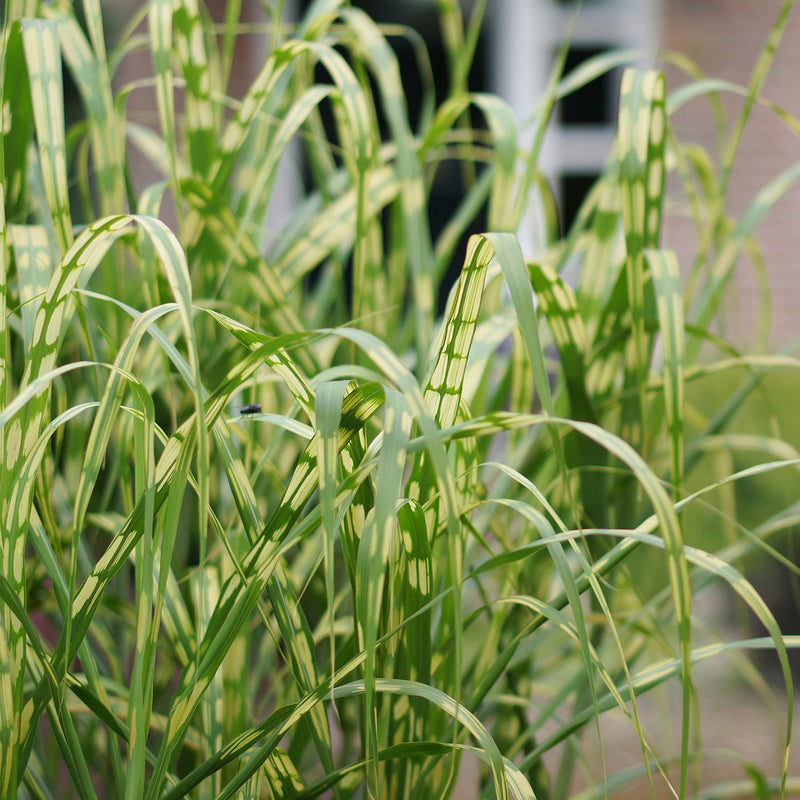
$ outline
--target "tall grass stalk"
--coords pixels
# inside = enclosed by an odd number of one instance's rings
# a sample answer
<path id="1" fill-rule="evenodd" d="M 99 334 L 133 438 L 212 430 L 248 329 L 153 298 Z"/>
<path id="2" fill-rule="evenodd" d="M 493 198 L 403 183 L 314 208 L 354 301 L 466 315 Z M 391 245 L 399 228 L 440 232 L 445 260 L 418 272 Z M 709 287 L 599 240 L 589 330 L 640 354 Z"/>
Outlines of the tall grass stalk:
<path id="1" fill-rule="evenodd" d="M 631 58 L 629 53 L 604 54 L 562 77 L 566 40 L 529 131 L 500 97 L 470 92 L 467 78 L 487 2 L 478 2 L 467 19 L 456 0 L 437 2 L 450 73 L 437 105 L 428 54 L 413 30 L 382 27 L 343 0 L 317 0 L 297 25 L 283 24 L 282 4 L 266 5 L 264 25 L 240 26 L 241 2 L 230 2 L 219 26 L 197 0 L 152 0 L 112 51 L 107 50 L 101 0 L 73 4 L 8 1 L 0 60 L 0 183 L 0 455 L 0 797 L 5 798 L 408 798 L 453 796 L 466 753 L 477 763 L 476 797 L 602 797 L 641 778 L 654 796 L 782 795 L 799 790 L 788 772 L 794 690 L 787 650 L 796 646 L 747 577 L 759 566 L 797 572 L 778 544 L 798 523 L 792 491 L 800 460 L 768 382 L 798 376 L 795 356 L 742 355 L 716 335 L 738 257 L 754 245 L 758 222 L 800 177 L 797 163 L 762 188 L 740 219 L 730 218 L 726 189 L 742 132 L 760 95 L 793 2 L 785 1 L 747 87 L 696 78 L 671 93 L 660 71 L 628 67 L 622 76 L 615 150 L 569 231 L 559 232 L 555 198 L 537 164 L 542 138 L 557 99 Z M 737 754 L 750 784 L 702 785 L 708 746 L 700 727 L 706 662 L 738 665 L 734 685 L 771 694 L 745 658 L 752 649 L 777 654 L 781 727 L 777 769 Z M 684 101 L 706 97 L 720 122 L 719 163 L 676 137 L 669 117 Z M 700 242 L 695 264 L 682 264 L 661 235 L 669 171 L 692 214 Z M 711 586 L 760 623 L 765 636 L 744 629 L 710 638 L 695 609 L 698 592 Z M 434 179 L 450 161 L 461 169 L 465 191 L 446 227 L 434 236 L 428 214 Z M 639 768 L 606 763 L 605 719 L 624 716 L 642 751 Z M 228 94 L 238 38 L 257 37 L 267 54 L 242 97 Z M 303 162 L 305 191 L 280 230 L 270 228 L 270 211 L 280 204 L 279 166 Z M 417 53 L 423 110 L 411 120 L 393 44 L 399 36 Z M 523 254 L 516 236 L 529 201 L 542 208 L 549 241 L 534 259 Z M 677 736 L 667 742 L 642 700 L 674 697 L 680 708 Z M 151 60 L 151 77 L 126 86 L 117 72 L 143 50 Z M 67 129 L 63 73 L 72 76 L 83 115 Z M 718 99 L 725 90 L 744 95 L 741 115 L 729 126 Z M 602 753 L 587 787 L 576 779 L 588 742 Z M 143 123 L 128 106 L 134 94 L 148 94 L 154 116 Z M 768 502 L 738 512 L 745 497 L 768 486 Z M 481 211 L 491 232 L 466 236 Z M 800 123 L 784 109 L 768 106 L 797 133 Z M 160 177 L 141 186 L 143 158 Z M 777 410 L 752 413 L 766 395 Z"/>

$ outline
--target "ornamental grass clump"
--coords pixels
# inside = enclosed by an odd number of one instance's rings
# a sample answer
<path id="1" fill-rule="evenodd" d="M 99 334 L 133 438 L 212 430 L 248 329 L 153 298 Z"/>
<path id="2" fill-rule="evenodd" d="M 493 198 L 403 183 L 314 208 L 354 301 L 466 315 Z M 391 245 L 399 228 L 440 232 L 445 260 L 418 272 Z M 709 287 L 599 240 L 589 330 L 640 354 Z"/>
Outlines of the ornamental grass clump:
<path id="1" fill-rule="evenodd" d="M 797 522 L 796 500 L 781 491 L 757 521 L 731 516 L 737 495 L 758 481 L 795 481 L 800 458 L 774 416 L 747 412 L 772 374 L 796 374 L 794 355 L 740 355 L 716 334 L 738 255 L 752 244 L 757 222 L 800 175 L 796 163 L 761 190 L 738 220 L 726 208 L 726 180 L 793 3 L 785 2 L 748 87 L 693 80 L 671 95 L 660 70 L 629 67 L 622 73 L 615 149 L 569 230 L 559 233 L 555 199 L 537 164 L 543 134 L 557 100 L 631 57 L 603 54 L 562 78 L 568 43 L 558 53 L 549 89 L 524 128 L 500 97 L 471 92 L 466 81 L 486 3 L 477 2 L 466 22 L 456 0 L 437 2 L 451 76 L 438 102 L 427 54 L 412 30 L 384 27 L 342 0 L 315 1 L 297 25 L 282 24 L 282 3 L 264 5 L 264 25 L 240 26 L 237 1 L 217 26 L 197 0 L 150 0 L 110 51 L 99 3 L 8 1 L 0 62 L 2 132 L 0 503 L 0 795 L 4 798 L 412 798 L 453 796 L 462 761 L 473 761 L 475 797 L 601 797 L 637 778 L 656 796 L 695 796 L 710 746 L 698 727 L 705 665 L 734 664 L 739 684 L 771 694 L 748 665 L 748 650 L 769 650 L 778 657 L 779 767 L 771 772 L 739 752 L 742 780 L 706 790 L 768 797 L 799 789 L 788 771 L 793 692 L 787 649 L 796 646 L 745 576 L 752 563 L 797 572 L 772 544 Z M 685 101 L 731 89 L 744 93 L 742 116 L 722 129 L 719 181 L 699 180 L 704 159 L 674 136 L 669 116 Z M 667 172 L 674 172 L 704 248 L 684 291 L 677 256 L 662 239 Z M 692 601 L 709 586 L 765 629 L 716 635 L 698 620 Z M 464 176 L 463 198 L 442 230 L 433 236 L 428 205 L 438 171 L 455 161 Z M 604 719 L 623 714 L 641 750 L 638 769 L 604 768 Z M 266 56 L 240 98 L 228 91 L 238 37 L 258 37 Z M 414 46 L 422 88 L 419 114 L 411 121 L 393 43 L 398 36 Z M 268 212 L 285 203 L 278 177 L 284 164 L 302 165 L 305 190 L 277 230 Z M 669 696 L 678 710 L 677 737 L 662 749 L 658 721 L 640 710 L 648 697 Z M 523 254 L 516 235 L 532 202 L 548 239 L 534 259 Z M 587 742 L 599 741 L 602 750 L 589 787 L 576 794 Z M 145 51 L 151 76 L 125 84 L 119 69 Z M 80 97 L 78 121 L 65 126 L 64 71 Z M 149 97 L 153 119 L 137 117 L 132 100 Z M 703 405 L 723 385 L 726 393 L 709 412 Z M 755 460 L 736 470 L 739 449 Z M 478 217 L 487 232 L 466 237 Z"/>

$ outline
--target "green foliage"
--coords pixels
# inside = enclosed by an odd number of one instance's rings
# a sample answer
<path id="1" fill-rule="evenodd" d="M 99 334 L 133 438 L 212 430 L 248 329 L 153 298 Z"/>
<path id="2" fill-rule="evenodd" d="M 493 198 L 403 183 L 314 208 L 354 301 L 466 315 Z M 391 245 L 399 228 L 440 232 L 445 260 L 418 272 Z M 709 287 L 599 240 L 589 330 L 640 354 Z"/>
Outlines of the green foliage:
<path id="1" fill-rule="evenodd" d="M 7 798 L 451 797 L 464 752 L 478 759 L 480 797 L 569 797 L 583 744 L 615 709 L 626 717 L 641 746 L 641 770 L 601 775 L 595 797 L 644 774 L 654 794 L 671 781 L 676 797 L 696 792 L 707 745 L 699 735 L 697 672 L 706 660 L 730 660 L 758 688 L 742 651 L 773 650 L 780 663 L 784 761 L 774 776 L 739 755 L 751 791 L 765 797 L 786 792 L 793 693 L 787 648 L 797 646 L 744 575 L 752 564 L 796 568 L 771 545 L 798 522 L 792 491 L 800 441 L 768 381 L 798 382 L 794 356 L 741 355 L 714 335 L 737 257 L 754 244 L 755 225 L 800 175 L 797 163 L 761 190 L 738 221 L 726 210 L 727 181 L 750 110 L 759 97 L 792 2 L 785 2 L 747 88 L 697 79 L 670 96 L 660 71 L 627 69 L 622 76 L 616 149 L 569 232 L 558 235 L 552 193 L 535 163 L 554 101 L 628 57 L 604 54 L 562 79 L 558 68 L 528 132 L 499 97 L 470 93 L 465 81 L 487 3 L 478 2 L 466 23 L 456 0 L 437 2 L 451 73 L 444 100 L 436 106 L 428 56 L 411 30 L 388 31 L 342 0 L 317 0 L 296 27 L 281 26 L 281 3 L 265 5 L 266 25 L 242 31 L 236 1 L 216 29 L 198 0 L 151 0 L 111 54 L 107 53 L 99 0 L 84 0 L 81 26 L 70 3 L 7 2 L 0 66 L 3 201 L 0 206 L 0 456 L 0 797 Z M 669 117 L 684 101 L 731 90 L 746 96 L 740 119 L 721 126 L 720 162 L 675 138 Z M 667 169 L 675 172 L 699 233 L 701 249 L 685 290 L 676 254 L 660 245 Z M 709 638 L 693 612 L 693 598 L 711 584 L 760 621 L 768 635 Z M 458 209 L 436 238 L 428 221 L 432 184 L 444 163 L 462 168 L 466 186 Z M 278 167 L 299 153 L 307 165 L 307 190 L 279 231 L 269 229 L 269 211 L 279 204 Z M 639 699 L 675 688 L 681 701 L 679 736 L 665 753 Z M 246 33 L 263 43 L 267 57 L 240 99 L 227 93 L 235 40 Z M 413 45 L 424 88 L 419 119 L 410 121 L 391 35 Z M 550 239 L 539 259 L 525 259 L 514 233 L 534 200 Z M 115 73 L 141 49 L 150 53 L 152 78 L 122 86 Z M 65 130 L 63 68 L 78 88 L 84 117 Z M 135 92 L 151 96 L 153 127 L 138 124 L 127 106 Z M 457 245 L 482 209 L 491 233 L 471 236 L 463 259 Z M 444 282 L 452 259 L 463 261 L 454 287 Z M 140 186 L 143 159 L 161 176 Z M 756 486 L 763 502 L 736 510 Z"/>

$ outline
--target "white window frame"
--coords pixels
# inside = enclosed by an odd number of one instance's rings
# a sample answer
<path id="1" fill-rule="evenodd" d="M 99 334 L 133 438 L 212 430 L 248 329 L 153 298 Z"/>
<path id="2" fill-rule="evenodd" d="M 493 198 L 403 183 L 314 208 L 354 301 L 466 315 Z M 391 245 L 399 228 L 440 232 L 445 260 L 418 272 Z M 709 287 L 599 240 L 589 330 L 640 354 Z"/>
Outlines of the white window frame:
<path id="1" fill-rule="evenodd" d="M 520 144 L 527 149 L 533 142 L 534 127 L 530 124 L 532 116 L 545 94 L 552 66 L 552 59 L 569 25 L 574 6 L 550 0 L 496 0 L 490 5 L 489 30 L 489 83 L 491 90 L 506 100 L 514 111 L 523 131 Z M 608 46 L 613 49 L 634 49 L 651 54 L 655 53 L 659 39 L 661 0 L 585 0 L 576 20 L 571 42 L 579 46 Z M 551 122 L 540 153 L 539 166 L 559 197 L 561 177 L 573 174 L 600 173 L 607 159 L 614 139 L 614 124 L 564 126 L 556 115 Z M 524 248 L 533 255 L 541 249 L 541 235 L 535 219 L 527 219 L 520 233 Z M 642 59 L 642 64 L 653 63 L 651 57 Z"/>

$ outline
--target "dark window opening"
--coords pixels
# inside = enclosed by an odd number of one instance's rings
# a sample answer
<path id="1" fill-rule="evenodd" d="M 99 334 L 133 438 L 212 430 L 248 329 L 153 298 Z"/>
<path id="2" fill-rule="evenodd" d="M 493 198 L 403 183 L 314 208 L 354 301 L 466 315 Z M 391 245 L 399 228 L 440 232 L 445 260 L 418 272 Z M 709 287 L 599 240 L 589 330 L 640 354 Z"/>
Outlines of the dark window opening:
<path id="1" fill-rule="evenodd" d="M 423 105 L 426 101 L 424 92 L 429 90 L 424 84 L 417 49 L 424 47 L 433 77 L 436 105 L 440 104 L 447 95 L 450 79 L 447 56 L 439 24 L 438 12 L 434 6 L 416 6 L 388 3 L 383 0 L 352 0 L 351 5 L 365 11 L 377 24 L 403 26 L 413 33 L 387 34 L 387 39 L 396 56 L 401 77 L 404 100 L 407 104 L 409 121 L 413 131 L 418 126 Z M 478 40 L 468 79 L 469 90 L 477 92 L 488 92 L 488 71 L 485 38 L 482 34 Z M 382 114 L 382 107 L 374 77 L 370 76 L 371 89 L 375 93 L 378 113 Z M 330 83 L 324 68 L 318 67 L 315 73 L 315 79 L 323 83 Z M 300 5 L 301 16 L 310 4 L 309 0 L 304 0 Z M 380 119 L 382 133 L 386 133 L 385 119 Z M 481 124 L 480 117 L 472 119 L 474 124 Z M 337 48 L 345 55 L 344 48 Z"/>
<path id="2" fill-rule="evenodd" d="M 438 12 L 433 4 L 429 6 L 388 3 L 383 0 L 353 0 L 352 5 L 363 9 L 379 24 L 404 26 L 419 34 L 425 45 L 412 35 L 388 35 L 387 39 L 397 58 L 411 130 L 417 132 L 424 104 L 431 101 L 424 95 L 431 90 L 424 85 L 417 48 L 424 46 L 433 78 L 436 104 L 443 102 L 448 92 L 450 81 L 447 56 L 439 24 Z M 454 215 L 468 188 L 464 183 L 464 172 L 459 164 L 446 162 L 439 164 L 430 189 L 428 204 L 428 218 L 433 243 Z M 460 238 L 437 289 L 438 293 L 435 304 L 439 312 L 443 311 L 447 296 L 461 271 L 469 235 L 485 229 L 486 217 L 483 209 Z M 468 78 L 468 89 L 477 92 L 488 91 L 488 57 L 485 37 L 480 35 Z M 370 74 L 369 79 L 375 102 L 382 137 L 388 137 L 389 133 L 377 84 Z M 327 136 L 333 141 L 337 139 L 329 106 L 321 110 Z M 471 125 L 478 129 L 484 127 L 483 117 L 470 108 Z M 304 168 L 305 187 L 308 191 L 313 187 L 307 153 Z M 348 295 L 352 286 L 351 267 L 347 265 L 342 282 Z M 325 70 L 318 67 L 314 79 L 324 83 L 330 82 Z M 308 7 L 308 0 L 299 3 L 301 15 Z M 384 214 L 384 231 L 388 234 L 388 215 Z M 477 163 L 474 174 L 479 175 L 483 166 Z M 346 58 L 348 53 L 342 48 L 338 48 Z M 316 280 L 312 273 L 310 280 Z"/>
<path id="3" fill-rule="evenodd" d="M 352 0 L 352 5 L 366 11 L 378 24 L 401 25 L 415 31 L 424 41 L 434 78 L 437 104 L 442 102 L 447 92 L 450 78 L 445 50 L 439 23 L 439 13 L 434 4 L 389 3 L 384 0 Z M 403 89 L 409 108 L 409 115 L 413 125 L 418 117 L 422 99 L 422 85 L 415 50 L 416 42 L 403 35 L 387 37 L 397 57 L 403 82 Z M 474 91 L 487 91 L 487 74 L 483 36 L 478 41 L 468 80 L 469 88 Z"/>
<path id="4" fill-rule="evenodd" d="M 617 100 L 618 70 L 612 69 L 563 98 L 559 103 L 561 121 L 564 126 L 589 126 L 613 124 Z M 605 46 L 575 45 L 570 50 L 565 61 L 564 74 L 568 74 L 592 58 L 610 50 Z"/>
<path id="5" fill-rule="evenodd" d="M 580 0 L 555 0 L 556 4 L 562 6 L 575 6 Z M 583 0 L 582 7 L 593 5 L 600 5 L 604 0 Z"/>
<path id="6" fill-rule="evenodd" d="M 431 188 L 428 216 L 432 237 L 434 244 L 453 217 L 469 189 L 465 182 L 463 164 L 453 160 L 440 163 Z M 486 207 L 483 207 L 468 224 L 455 245 L 451 258 L 438 282 L 435 308 L 439 314 L 444 313 L 448 295 L 459 277 L 463 267 L 469 236 L 487 231 L 487 220 Z M 479 163 L 476 167 L 476 177 L 480 176 L 481 172 L 485 167 Z"/>
<path id="7" fill-rule="evenodd" d="M 599 172 L 584 172 L 580 173 L 571 173 L 563 174 L 560 179 L 561 219 L 562 230 L 565 234 L 571 227 L 584 200 L 596 182 L 600 174 Z"/>

